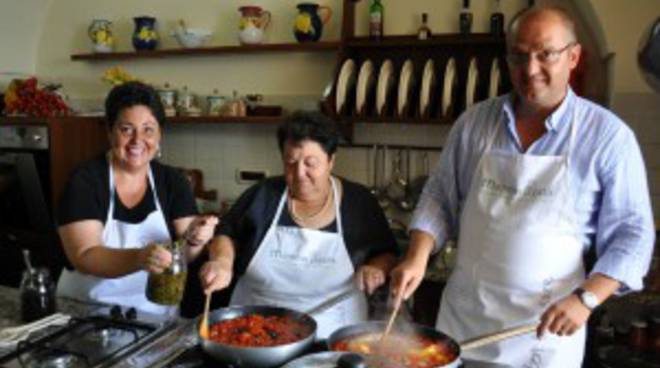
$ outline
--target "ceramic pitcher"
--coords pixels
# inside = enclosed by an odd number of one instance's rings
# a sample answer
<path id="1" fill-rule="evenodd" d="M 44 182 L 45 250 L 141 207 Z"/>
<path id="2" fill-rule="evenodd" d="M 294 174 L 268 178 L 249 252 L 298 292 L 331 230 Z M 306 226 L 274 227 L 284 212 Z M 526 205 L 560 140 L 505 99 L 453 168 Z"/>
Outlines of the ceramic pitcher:
<path id="1" fill-rule="evenodd" d="M 114 48 L 115 41 L 113 36 L 111 27 L 112 23 L 108 20 L 104 19 L 94 19 L 90 24 L 88 28 L 88 35 L 91 40 L 93 44 L 93 48 L 95 52 L 112 52 Z"/>
<path id="2" fill-rule="evenodd" d="M 259 44 L 263 42 L 264 37 L 264 33 L 270 22 L 271 18 L 271 14 L 269 11 L 265 10 L 258 6 L 243 6 L 238 9 L 241 14 L 239 26 L 239 39 L 242 44 Z"/>
<path id="3" fill-rule="evenodd" d="M 137 50 L 154 50 L 158 44 L 159 38 L 156 29 L 156 18 L 147 16 L 134 17 L 135 28 L 132 39 L 133 46 Z"/>
<path id="4" fill-rule="evenodd" d="M 317 41 L 321 38 L 324 24 L 326 24 L 330 19 L 332 15 L 332 9 L 326 6 L 320 6 L 315 3 L 299 3 L 297 6 L 299 12 L 295 20 L 294 29 L 294 35 L 299 42 L 313 42 Z"/>

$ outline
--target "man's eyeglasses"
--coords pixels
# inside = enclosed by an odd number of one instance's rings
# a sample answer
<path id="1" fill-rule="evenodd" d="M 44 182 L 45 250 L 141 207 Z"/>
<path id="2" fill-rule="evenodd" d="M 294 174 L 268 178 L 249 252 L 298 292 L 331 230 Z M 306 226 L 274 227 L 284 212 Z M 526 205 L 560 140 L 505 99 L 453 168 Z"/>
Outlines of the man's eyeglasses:
<path id="1" fill-rule="evenodd" d="M 528 52 L 510 51 L 508 52 L 506 57 L 508 62 L 514 65 L 521 65 L 526 64 L 533 58 L 541 64 L 552 64 L 558 61 L 562 53 L 564 52 L 576 44 L 576 42 L 571 42 L 559 49 L 546 49 Z"/>

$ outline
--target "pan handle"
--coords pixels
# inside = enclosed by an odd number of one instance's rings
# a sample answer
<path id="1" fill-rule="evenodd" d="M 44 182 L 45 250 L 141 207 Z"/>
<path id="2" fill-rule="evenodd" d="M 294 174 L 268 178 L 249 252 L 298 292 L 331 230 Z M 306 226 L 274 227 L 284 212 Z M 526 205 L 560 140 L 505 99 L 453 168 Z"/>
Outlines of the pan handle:
<path id="1" fill-rule="evenodd" d="M 539 324 L 529 324 L 512 328 L 489 334 L 484 335 L 470 339 L 460 343 L 461 350 L 464 351 L 476 348 L 493 343 L 513 337 L 520 335 L 525 334 L 532 332 L 536 330 Z"/>

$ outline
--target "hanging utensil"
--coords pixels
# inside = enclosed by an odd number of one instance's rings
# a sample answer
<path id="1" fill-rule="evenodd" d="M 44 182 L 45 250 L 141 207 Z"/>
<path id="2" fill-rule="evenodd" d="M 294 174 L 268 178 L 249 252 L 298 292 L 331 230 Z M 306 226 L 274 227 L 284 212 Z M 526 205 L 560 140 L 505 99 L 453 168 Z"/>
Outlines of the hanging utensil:
<path id="1" fill-rule="evenodd" d="M 383 146 L 381 152 L 380 159 L 380 166 L 381 170 L 379 170 L 379 183 L 377 184 L 379 187 L 379 196 L 377 197 L 378 201 L 380 207 L 384 210 L 388 208 L 390 204 L 390 200 L 387 194 L 386 188 L 382 183 L 387 179 L 385 178 L 387 155 L 387 146 Z"/>
<path id="2" fill-rule="evenodd" d="M 378 180 L 378 167 L 379 159 L 378 161 L 379 150 L 378 145 L 373 145 L 372 150 L 373 160 L 369 156 L 367 161 L 369 166 L 371 166 L 371 170 L 367 172 L 372 175 L 371 176 L 372 181 L 371 184 L 370 192 L 376 199 L 379 195 Z"/>
<path id="3" fill-rule="evenodd" d="M 411 190 L 411 180 L 410 176 L 411 166 L 411 152 L 410 147 L 407 147 L 405 151 L 406 152 L 405 179 L 404 192 L 404 196 L 398 202 L 398 206 L 402 211 L 409 212 L 413 210 L 416 202 L 413 194 Z"/>

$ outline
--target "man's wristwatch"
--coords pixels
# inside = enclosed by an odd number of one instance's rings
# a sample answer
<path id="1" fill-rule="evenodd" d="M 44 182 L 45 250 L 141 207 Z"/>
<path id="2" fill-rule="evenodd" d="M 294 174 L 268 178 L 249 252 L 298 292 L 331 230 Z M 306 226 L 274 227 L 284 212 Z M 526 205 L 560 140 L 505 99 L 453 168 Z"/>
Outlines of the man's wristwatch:
<path id="1" fill-rule="evenodd" d="M 597 295 L 580 287 L 576 289 L 573 293 L 578 297 L 584 306 L 591 310 L 597 307 L 600 303 Z"/>

